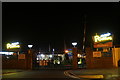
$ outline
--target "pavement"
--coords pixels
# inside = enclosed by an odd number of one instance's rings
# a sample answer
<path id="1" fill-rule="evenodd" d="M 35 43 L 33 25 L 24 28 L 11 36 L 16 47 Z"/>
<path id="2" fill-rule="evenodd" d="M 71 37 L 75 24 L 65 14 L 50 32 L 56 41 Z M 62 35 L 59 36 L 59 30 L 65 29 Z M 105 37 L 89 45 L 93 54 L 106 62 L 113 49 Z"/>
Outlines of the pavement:
<path id="1" fill-rule="evenodd" d="M 22 72 L 26 70 L 18 69 L 2 69 L 2 73 L 0 73 L 0 75 L 2 75 L 13 74 L 17 72 Z"/>
<path id="2" fill-rule="evenodd" d="M 66 70 L 64 73 L 65 75 L 70 77 L 73 78 L 81 79 L 84 80 L 82 79 L 89 80 L 93 79 L 92 80 L 94 79 L 105 80 L 120 80 L 120 68 L 115 68 L 117 69 L 84 69 L 70 70 Z"/>

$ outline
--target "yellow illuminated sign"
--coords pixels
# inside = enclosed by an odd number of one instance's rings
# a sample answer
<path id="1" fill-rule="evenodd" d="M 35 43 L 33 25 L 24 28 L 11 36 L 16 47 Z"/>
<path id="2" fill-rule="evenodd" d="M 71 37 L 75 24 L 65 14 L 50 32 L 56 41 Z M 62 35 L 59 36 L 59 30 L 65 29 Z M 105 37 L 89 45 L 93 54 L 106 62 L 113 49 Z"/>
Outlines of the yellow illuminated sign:
<path id="1" fill-rule="evenodd" d="M 99 42 L 103 41 L 112 40 L 112 36 L 110 36 L 108 35 L 107 37 L 105 33 L 103 37 L 103 35 L 99 36 L 99 35 L 94 36 L 94 40 L 95 42 Z"/>
<path id="2" fill-rule="evenodd" d="M 7 45 L 7 49 L 18 48 L 20 48 L 19 42 L 14 42 L 16 43 L 10 43 L 12 44 L 8 43 Z"/>
<path id="3" fill-rule="evenodd" d="M 100 51 L 95 51 L 97 52 L 93 52 L 93 57 L 101 57 L 102 55 Z"/>

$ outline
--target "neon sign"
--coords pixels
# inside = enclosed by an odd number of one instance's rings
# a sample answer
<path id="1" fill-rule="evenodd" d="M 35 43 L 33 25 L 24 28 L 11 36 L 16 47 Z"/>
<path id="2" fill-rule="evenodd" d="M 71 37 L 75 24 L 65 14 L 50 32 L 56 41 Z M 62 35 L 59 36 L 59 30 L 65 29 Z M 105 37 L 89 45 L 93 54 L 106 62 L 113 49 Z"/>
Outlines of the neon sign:
<path id="1" fill-rule="evenodd" d="M 107 34 L 103 34 L 99 37 L 106 37 L 111 35 L 111 33 L 105 33 Z"/>
<path id="2" fill-rule="evenodd" d="M 94 36 L 94 41 L 96 42 L 100 42 L 110 40 L 112 40 L 112 36 L 111 35 L 110 37 L 111 33 L 105 33 L 107 34 L 103 34 L 99 36 L 99 35 Z"/>
<path id="3" fill-rule="evenodd" d="M 0 54 L 11 55 L 13 55 L 14 52 L 0 52 Z"/>
<path id="4" fill-rule="evenodd" d="M 7 49 L 18 48 L 20 48 L 19 42 L 15 42 L 10 44 L 9 42 L 7 45 Z"/>

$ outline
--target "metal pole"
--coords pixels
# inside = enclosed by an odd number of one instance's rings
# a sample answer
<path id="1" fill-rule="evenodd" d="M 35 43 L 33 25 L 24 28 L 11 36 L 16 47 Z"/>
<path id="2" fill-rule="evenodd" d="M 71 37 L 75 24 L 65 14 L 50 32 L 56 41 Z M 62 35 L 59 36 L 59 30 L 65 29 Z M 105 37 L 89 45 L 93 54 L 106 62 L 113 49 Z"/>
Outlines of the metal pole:
<path id="1" fill-rule="evenodd" d="M 49 46 L 49 53 L 51 49 L 50 48 L 50 43 Z"/>
<path id="2" fill-rule="evenodd" d="M 86 30 L 86 15 L 83 17 L 85 17 L 84 28 L 84 32 L 83 43 L 83 51 L 86 51 L 84 50 L 85 48 L 85 42 L 86 38 L 85 40 Z"/>
<path id="3" fill-rule="evenodd" d="M 73 47 L 73 69 L 77 69 L 78 68 L 77 59 L 77 47 Z"/>

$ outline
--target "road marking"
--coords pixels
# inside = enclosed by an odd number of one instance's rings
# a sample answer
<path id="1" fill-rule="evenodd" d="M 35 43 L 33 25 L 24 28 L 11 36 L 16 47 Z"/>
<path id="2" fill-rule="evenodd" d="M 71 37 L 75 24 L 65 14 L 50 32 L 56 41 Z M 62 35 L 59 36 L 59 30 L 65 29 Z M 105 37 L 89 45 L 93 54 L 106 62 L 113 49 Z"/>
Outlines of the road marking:
<path id="1" fill-rule="evenodd" d="M 95 79 L 100 78 L 104 78 L 104 76 L 102 75 L 80 75 L 77 77 L 86 78 L 97 78 Z"/>
<path id="2" fill-rule="evenodd" d="M 8 75 L 17 74 L 14 72 L 12 73 L 6 73 L 0 74 L 1 75 Z"/>
<path id="3" fill-rule="evenodd" d="M 70 73 L 74 75 L 71 75 L 69 74 L 71 70 L 66 70 L 68 71 L 64 71 L 64 73 L 65 75 L 70 77 L 73 78 L 82 79 L 80 78 L 85 78 L 92 79 L 90 78 L 95 79 L 103 79 L 105 77 L 102 75 L 76 75 L 72 73 Z"/>
<path id="4" fill-rule="evenodd" d="M 64 71 L 64 74 L 67 76 L 74 78 L 80 79 L 80 78 L 69 74 L 68 72 L 72 70 L 66 70 L 68 71 Z"/>

